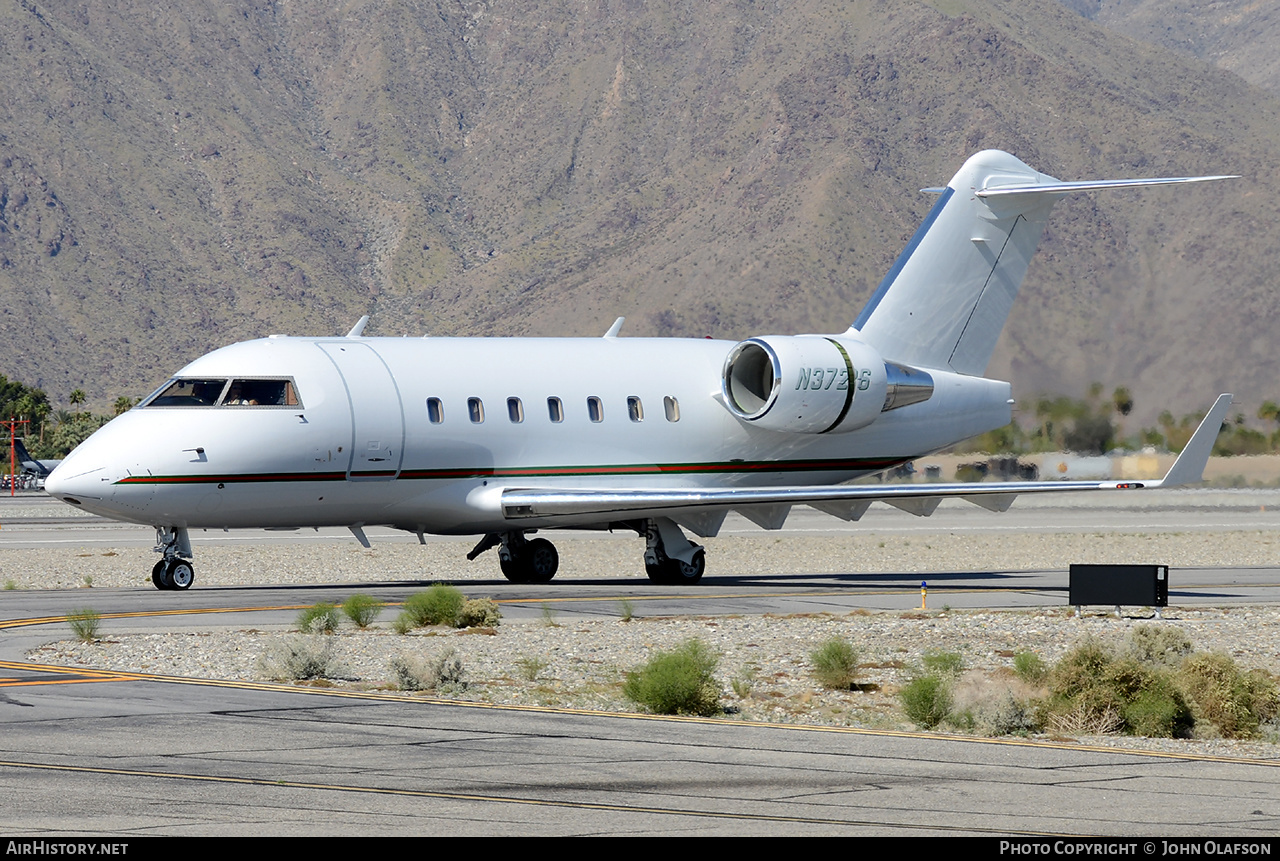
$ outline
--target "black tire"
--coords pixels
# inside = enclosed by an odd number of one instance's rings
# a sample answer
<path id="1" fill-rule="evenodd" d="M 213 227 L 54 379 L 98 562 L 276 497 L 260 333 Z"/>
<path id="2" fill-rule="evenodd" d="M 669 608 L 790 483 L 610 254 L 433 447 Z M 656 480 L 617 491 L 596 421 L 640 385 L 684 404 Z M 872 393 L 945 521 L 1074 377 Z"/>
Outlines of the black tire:
<path id="1" fill-rule="evenodd" d="M 670 564 L 669 560 L 656 564 L 650 564 L 646 562 L 645 567 L 646 575 L 651 582 L 657 584 L 667 584 L 671 582 L 669 570 Z"/>
<path id="2" fill-rule="evenodd" d="M 677 559 L 667 559 L 657 565 L 646 565 L 646 572 L 651 582 L 663 585 L 690 585 L 697 584 L 701 579 L 705 570 L 705 552 L 699 548 L 695 553 L 691 562 L 685 563 Z"/>
<path id="3" fill-rule="evenodd" d="M 692 585 L 700 581 L 705 571 L 705 552 L 701 548 L 694 553 L 691 562 L 685 563 L 678 560 L 670 560 L 672 583 Z"/>
<path id="4" fill-rule="evenodd" d="M 505 578 L 509 581 L 515 583 L 524 583 L 529 582 L 527 579 L 527 573 L 523 564 L 523 556 L 512 556 L 510 559 L 504 559 L 500 558 L 500 568 Z"/>
<path id="5" fill-rule="evenodd" d="M 188 590 L 194 582 L 194 570 L 190 562 L 180 559 L 175 559 L 169 564 L 165 573 L 165 578 L 169 584 L 169 588 L 177 590 Z"/>
<path id="6" fill-rule="evenodd" d="M 552 543 L 546 539 L 539 538 L 528 542 L 520 558 L 525 568 L 526 582 L 533 583 L 549 583 L 558 571 L 558 552 Z"/>
<path id="7" fill-rule="evenodd" d="M 162 559 L 154 565 L 151 574 L 151 579 L 156 589 L 161 590 L 167 590 L 172 588 L 171 581 L 167 581 L 166 572 L 167 560 Z"/>

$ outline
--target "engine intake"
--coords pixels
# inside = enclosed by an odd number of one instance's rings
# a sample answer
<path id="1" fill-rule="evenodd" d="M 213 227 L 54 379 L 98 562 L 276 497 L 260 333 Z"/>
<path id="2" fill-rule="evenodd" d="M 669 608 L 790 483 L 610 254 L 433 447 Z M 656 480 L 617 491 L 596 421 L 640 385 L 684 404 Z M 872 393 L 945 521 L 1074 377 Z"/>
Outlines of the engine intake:
<path id="1" fill-rule="evenodd" d="M 726 406 L 738 419 L 769 430 L 805 433 L 845 432 L 870 424 L 879 413 L 886 395 L 887 378 L 883 361 L 869 346 L 853 340 L 806 335 L 802 336 L 766 336 L 737 343 L 726 358 L 722 376 L 722 390 Z"/>
<path id="2" fill-rule="evenodd" d="M 885 362 L 875 350 L 859 341 L 846 338 L 812 335 L 794 336 L 765 336 L 740 342 L 727 355 L 722 376 L 722 391 L 725 404 L 738 419 L 774 431 L 812 434 L 849 432 L 873 423 L 880 413 L 923 401 L 932 396 L 934 380 L 927 372 L 896 363 Z"/>

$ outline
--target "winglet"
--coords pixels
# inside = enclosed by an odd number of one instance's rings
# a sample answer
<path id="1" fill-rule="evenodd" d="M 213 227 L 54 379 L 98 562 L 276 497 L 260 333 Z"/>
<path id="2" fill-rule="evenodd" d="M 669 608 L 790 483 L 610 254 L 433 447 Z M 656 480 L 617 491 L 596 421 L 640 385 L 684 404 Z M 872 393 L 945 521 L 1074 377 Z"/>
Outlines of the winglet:
<path id="1" fill-rule="evenodd" d="M 1232 402 L 1232 394 L 1221 394 L 1216 401 L 1159 485 L 1163 487 L 1168 487 L 1195 483 L 1200 481 L 1223 421 Z"/>
<path id="2" fill-rule="evenodd" d="M 622 326 L 625 320 L 625 317 L 618 317 L 603 337 L 611 339 L 617 337 Z"/>

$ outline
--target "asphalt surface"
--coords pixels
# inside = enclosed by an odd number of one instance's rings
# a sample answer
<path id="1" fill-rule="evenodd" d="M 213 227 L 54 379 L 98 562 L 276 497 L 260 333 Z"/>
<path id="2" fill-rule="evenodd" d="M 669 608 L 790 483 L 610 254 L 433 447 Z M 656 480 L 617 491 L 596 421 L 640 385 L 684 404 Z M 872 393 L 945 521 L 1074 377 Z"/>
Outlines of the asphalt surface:
<path id="1" fill-rule="evenodd" d="M 648 718 L 566 710 L 490 707 L 264 684 L 224 683 L 30 665 L 22 656 L 35 645 L 66 636 L 64 613 L 83 602 L 83 590 L 0 592 L 0 791 L 5 799 L 0 833 L 52 835 L 455 835 L 684 834 L 727 835 L 908 834 L 1216 836 L 1265 840 L 1280 831 L 1280 762 L 1087 749 L 1079 744 L 961 739 L 928 734 L 754 725 L 727 720 Z M 654 587 L 641 580 L 578 580 L 538 587 L 514 587 L 500 580 L 469 582 L 467 592 L 503 598 L 505 615 L 536 614 L 549 603 L 561 614 L 613 615 L 623 595 L 646 614 L 797 612 L 919 606 L 919 575 L 789 575 L 718 578 L 699 588 Z M 104 634 L 174 628 L 289 625 L 297 608 L 351 591 L 342 587 L 259 585 L 161 593 L 145 589 L 93 589 L 93 604 L 100 613 L 138 614 L 104 621 Z M 1280 519 L 1253 495 L 1229 503 L 1134 509 L 1033 506 L 996 518 L 959 509 L 935 514 L 932 529 L 1143 529 L 1245 528 L 1280 531 Z M 956 607 L 1064 604 L 1064 571 L 929 575 L 931 589 Z M 151 546 L 151 531 L 38 513 L 7 517 L 0 502 L 0 548 L 103 541 L 103 546 Z M 1173 584 L 1178 603 L 1275 603 L 1280 570 L 1269 568 L 1182 570 Z M 787 532 L 846 530 L 837 520 L 796 512 Z M 361 587 L 383 600 L 398 600 L 422 585 L 400 582 Z M 332 535 L 230 535 L 226 540 L 333 541 Z M 918 529 L 920 520 L 888 511 L 875 529 Z"/>

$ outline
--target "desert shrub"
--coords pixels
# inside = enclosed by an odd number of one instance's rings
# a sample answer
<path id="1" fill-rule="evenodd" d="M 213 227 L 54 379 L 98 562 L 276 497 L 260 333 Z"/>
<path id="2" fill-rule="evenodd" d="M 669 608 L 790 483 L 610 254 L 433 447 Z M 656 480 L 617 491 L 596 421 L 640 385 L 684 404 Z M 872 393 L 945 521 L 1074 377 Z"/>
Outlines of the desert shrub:
<path id="1" fill-rule="evenodd" d="M 743 665 L 738 672 L 730 681 L 730 685 L 735 695 L 742 699 L 750 697 L 754 689 L 754 685 L 757 672 L 757 668 L 750 665 Z"/>
<path id="2" fill-rule="evenodd" d="M 334 633 L 338 627 L 338 613 L 335 605 L 325 602 L 320 602 L 299 612 L 296 623 L 299 630 L 304 633 L 322 633 L 327 634 Z"/>
<path id="3" fill-rule="evenodd" d="M 1169 672 L 1158 666 L 1141 662 L 1132 657 L 1118 657 L 1097 641 L 1089 640 L 1066 654 L 1050 673 L 1050 699 L 1048 705 L 1051 725 L 1062 731 L 1093 732 L 1118 732 L 1156 737 L 1177 737 L 1189 734 L 1194 721 L 1189 704 Z"/>
<path id="4" fill-rule="evenodd" d="M 634 617 L 634 607 L 632 601 L 624 597 L 618 601 L 619 618 L 625 622 L 630 622 Z"/>
<path id="5" fill-rule="evenodd" d="M 1177 667 L 1185 657 L 1192 653 L 1193 646 L 1190 640 L 1180 631 L 1173 627 L 1150 625 L 1137 625 L 1126 636 L 1122 650 L 1123 654 L 1145 664 L 1169 667 Z"/>
<path id="6" fill-rule="evenodd" d="M 691 714 L 709 716 L 720 712 L 720 688 L 713 676 L 718 663 L 718 655 L 700 640 L 692 638 L 669 652 L 659 652 L 643 666 L 626 674 L 623 693 L 630 700 L 657 714 Z"/>
<path id="7" fill-rule="evenodd" d="M 1036 687 L 1003 674 L 989 676 L 980 672 L 969 672 L 951 684 L 951 711 L 943 721 L 959 728 L 989 736 L 1024 735 L 1041 729 L 1041 717 L 1036 696 Z"/>
<path id="8" fill-rule="evenodd" d="M 974 730 L 982 734 L 996 737 L 1007 735 L 1024 735 L 1039 731 L 1040 722 L 1034 708 L 1030 703 L 1016 698 L 1011 691 L 1005 690 L 998 695 L 975 705 L 969 712 L 972 716 Z"/>
<path id="9" fill-rule="evenodd" d="M 496 602 L 488 598 L 480 599 L 467 599 L 461 608 L 457 622 L 457 627 L 495 627 L 500 624 L 501 613 Z"/>
<path id="10" fill-rule="evenodd" d="M 1134 686 L 1126 692 L 1126 701 L 1120 713 L 1125 722 L 1125 731 L 1131 734 L 1147 737 L 1189 737 L 1195 721 L 1189 703 L 1171 675 L 1163 670 L 1148 671 L 1133 678 Z"/>
<path id="11" fill-rule="evenodd" d="M 456 692 L 465 688 L 465 672 L 461 658 L 452 647 L 444 650 L 429 662 L 410 656 L 395 656 L 390 661 L 391 676 L 399 689 L 407 691 L 436 690 L 442 692 Z"/>
<path id="12" fill-rule="evenodd" d="M 319 637 L 294 637 L 284 641 L 272 643 L 260 661 L 260 672 L 268 679 L 296 681 L 333 678 L 338 675 L 331 639 Z"/>
<path id="13" fill-rule="evenodd" d="M 342 606 L 343 613 L 359 628 L 367 628 L 374 621 L 384 608 L 384 604 L 376 599 L 368 595 L 358 593 L 349 596 Z"/>
<path id="14" fill-rule="evenodd" d="M 67 616 L 67 621 L 74 635 L 83 642 L 91 642 L 97 638 L 100 625 L 101 617 L 94 609 L 86 607 L 72 611 Z"/>
<path id="15" fill-rule="evenodd" d="M 389 665 L 393 681 L 399 690 L 410 691 L 431 690 L 434 686 L 434 680 L 430 677 L 428 665 L 419 659 L 405 656 L 393 656 L 390 660 Z"/>
<path id="16" fill-rule="evenodd" d="M 405 601 L 404 611 L 413 627 L 422 627 L 432 625 L 445 625 L 456 628 L 466 599 L 464 595 L 457 588 L 445 583 L 436 583 L 429 587 L 426 591 L 414 594 Z"/>
<path id="17" fill-rule="evenodd" d="M 457 654 L 456 650 L 450 647 L 445 649 L 434 658 L 430 666 L 436 689 L 443 692 L 457 692 L 466 688 L 465 671 L 461 657 Z"/>
<path id="18" fill-rule="evenodd" d="M 810 654 L 810 660 L 815 678 L 825 687 L 836 690 L 849 690 L 857 680 L 859 653 L 846 639 L 834 638 L 828 640 Z"/>
<path id="19" fill-rule="evenodd" d="M 1020 652 L 1014 656 L 1013 663 L 1014 672 L 1019 679 L 1028 684 L 1037 686 L 1043 684 L 1048 676 L 1049 669 L 1046 663 L 1037 655 L 1030 652 Z"/>
<path id="20" fill-rule="evenodd" d="M 959 675 L 963 667 L 963 660 L 960 654 L 956 653 L 931 651 L 924 654 L 922 658 L 922 662 L 926 674 L 931 674 L 954 677 Z"/>
<path id="21" fill-rule="evenodd" d="M 1275 719 L 1280 712 L 1280 692 L 1273 681 L 1260 671 L 1242 672 L 1228 655 L 1217 653 L 1200 653 L 1184 660 L 1179 672 L 1179 680 L 1193 702 L 1197 717 L 1210 723 L 1221 736 L 1229 738 L 1245 738 L 1258 736 L 1260 726 Z"/>
<path id="22" fill-rule="evenodd" d="M 1080 693 L 1093 687 L 1098 679 L 1111 662 L 1111 654 L 1099 641 L 1089 638 L 1063 656 L 1050 672 L 1050 685 L 1054 694 L 1069 697 L 1073 697 Z"/>
<path id="23" fill-rule="evenodd" d="M 933 729 L 951 712 L 952 700 L 949 681 L 940 675 L 933 673 L 926 673 L 909 681 L 899 692 L 899 699 L 908 718 L 919 727 L 923 729 Z"/>
<path id="24" fill-rule="evenodd" d="M 523 656 L 516 661 L 517 670 L 520 677 L 526 681 L 531 682 L 536 681 L 538 677 L 548 666 L 549 662 L 542 658 L 531 656 Z"/>

